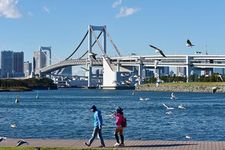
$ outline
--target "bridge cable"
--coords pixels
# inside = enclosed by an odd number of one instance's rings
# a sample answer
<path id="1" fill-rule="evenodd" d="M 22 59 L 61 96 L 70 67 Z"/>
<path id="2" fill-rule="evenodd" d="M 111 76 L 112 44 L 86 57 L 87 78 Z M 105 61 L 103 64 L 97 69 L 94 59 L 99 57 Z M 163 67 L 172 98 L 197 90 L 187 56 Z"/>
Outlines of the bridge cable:
<path id="1" fill-rule="evenodd" d="M 87 50 L 82 56 L 77 59 L 82 59 L 88 52 Z M 93 47 L 96 43 L 98 41 L 95 40 L 93 44 L 90 46 Z M 99 39 L 102 33 L 102 31 L 101 31 L 97 38 L 98 39 Z"/>
<path id="2" fill-rule="evenodd" d="M 65 59 L 66 60 L 70 59 L 72 56 L 73 54 L 74 56 L 74 54 L 80 47 L 86 38 L 88 34 L 89 31 L 87 31 L 85 35 L 78 46 L 77 47 L 71 55 Z"/>
<path id="3" fill-rule="evenodd" d="M 89 31 L 87 31 L 85 35 L 77 47 L 70 56 L 65 59 L 66 60 L 70 59 L 74 54 L 75 52 L 76 54 L 76 52 L 80 47 L 86 38 L 88 34 Z M 56 74 L 58 74 L 63 71 L 64 71 L 64 68 L 60 69 L 59 69 Z"/>
<path id="4" fill-rule="evenodd" d="M 109 31 L 108 33 L 105 27 L 104 28 L 104 29 L 106 33 L 109 38 L 111 43 L 115 49 L 118 55 L 121 56 L 122 56 L 119 50 L 113 41 L 111 35 L 110 37 Z"/>
<path id="5" fill-rule="evenodd" d="M 88 52 L 87 50 L 82 56 L 77 59 L 82 59 Z"/>
<path id="6" fill-rule="evenodd" d="M 96 34 L 95 33 L 91 27 L 92 32 L 99 47 L 103 54 L 103 57 L 106 61 L 112 71 L 113 71 L 113 70 L 108 59 L 105 57 L 107 56 L 102 47 L 98 39 L 97 38 Z"/>

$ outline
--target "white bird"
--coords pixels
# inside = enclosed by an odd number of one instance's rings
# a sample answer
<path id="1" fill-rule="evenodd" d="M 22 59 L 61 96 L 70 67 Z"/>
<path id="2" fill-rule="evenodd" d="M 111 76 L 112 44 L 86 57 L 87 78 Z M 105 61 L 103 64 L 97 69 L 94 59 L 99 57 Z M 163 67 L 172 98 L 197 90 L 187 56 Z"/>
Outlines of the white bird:
<path id="1" fill-rule="evenodd" d="M 144 101 L 146 101 L 150 99 L 148 98 L 147 98 L 139 97 L 139 100 Z"/>
<path id="2" fill-rule="evenodd" d="M 222 74 L 218 74 L 218 76 L 222 82 L 224 81 L 221 75 Z"/>
<path id="3" fill-rule="evenodd" d="M 39 99 L 39 96 L 38 91 L 35 98 L 38 99 Z"/>
<path id="4" fill-rule="evenodd" d="M 148 45 L 152 48 L 156 50 L 155 51 L 156 53 L 160 53 L 163 57 L 166 57 L 162 50 L 152 45 Z"/>
<path id="5" fill-rule="evenodd" d="M 168 115 L 171 115 L 172 113 L 172 111 L 169 111 L 164 114 Z"/>
<path id="6" fill-rule="evenodd" d="M 23 144 L 25 144 L 29 145 L 30 144 L 26 141 L 22 139 L 18 141 L 16 146 L 18 147 L 19 146 Z"/>
<path id="7" fill-rule="evenodd" d="M 175 94 L 173 93 L 171 93 L 171 97 L 170 98 L 171 100 L 175 100 L 176 98 Z"/>
<path id="8" fill-rule="evenodd" d="M 184 137 L 187 139 L 191 139 L 191 136 L 187 135 Z"/>
<path id="9" fill-rule="evenodd" d="M 182 109 L 187 109 L 181 104 L 177 106 L 179 107 L 177 108 Z"/>
<path id="10" fill-rule="evenodd" d="M 12 128 L 16 128 L 17 127 L 15 123 L 14 124 L 10 124 L 11 129 Z"/>
<path id="11" fill-rule="evenodd" d="M 1 142 L 7 139 L 5 138 L 7 137 L 0 137 L 0 142 Z"/>
<path id="12" fill-rule="evenodd" d="M 17 96 L 15 100 L 15 103 L 19 103 L 19 96 Z"/>
<path id="13" fill-rule="evenodd" d="M 174 108 L 173 107 L 169 107 L 165 104 L 163 102 L 163 106 L 168 110 L 173 110 Z"/>
<path id="14" fill-rule="evenodd" d="M 194 46 L 188 38 L 187 41 L 186 46 L 189 47 L 195 46 L 195 44 Z"/>

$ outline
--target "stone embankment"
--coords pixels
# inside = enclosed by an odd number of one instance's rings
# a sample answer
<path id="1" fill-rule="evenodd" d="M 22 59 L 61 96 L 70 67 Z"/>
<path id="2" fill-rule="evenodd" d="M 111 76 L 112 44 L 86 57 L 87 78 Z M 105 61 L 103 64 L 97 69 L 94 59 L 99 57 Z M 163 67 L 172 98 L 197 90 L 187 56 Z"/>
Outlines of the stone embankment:
<path id="1" fill-rule="evenodd" d="M 144 84 L 137 87 L 136 88 L 137 91 L 151 91 L 168 92 L 197 92 L 212 93 L 216 93 L 214 92 L 221 93 L 225 93 L 225 84 L 223 83 L 162 83 L 157 86 L 155 85 L 157 84 Z"/>

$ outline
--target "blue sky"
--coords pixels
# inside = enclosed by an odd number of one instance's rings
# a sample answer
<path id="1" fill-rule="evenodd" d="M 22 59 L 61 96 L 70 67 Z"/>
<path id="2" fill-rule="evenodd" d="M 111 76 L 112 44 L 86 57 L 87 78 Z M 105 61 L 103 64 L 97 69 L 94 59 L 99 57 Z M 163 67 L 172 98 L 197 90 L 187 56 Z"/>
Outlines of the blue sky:
<path id="1" fill-rule="evenodd" d="M 111 36 L 123 55 L 128 55 L 133 52 L 139 55 L 155 54 L 153 49 L 149 48 L 148 44 L 152 44 L 164 50 L 165 54 L 194 54 L 195 51 L 208 51 L 209 54 L 225 54 L 225 0 L 191 0 L 187 1 L 181 0 L 0 0 L 0 50 L 25 51 L 25 60 L 32 60 L 33 51 L 39 49 L 39 46 L 51 46 L 53 53 L 53 59 L 64 59 L 72 52 L 83 37 L 89 24 L 96 25 L 106 25 Z M 187 38 L 191 40 L 195 47 L 189 49 L 185 46 Z M 86 43 L 77 55 L 82 54 L 87 48 Z M 109 44 L 108 45 L 112 55 L 116 54 Z"/>

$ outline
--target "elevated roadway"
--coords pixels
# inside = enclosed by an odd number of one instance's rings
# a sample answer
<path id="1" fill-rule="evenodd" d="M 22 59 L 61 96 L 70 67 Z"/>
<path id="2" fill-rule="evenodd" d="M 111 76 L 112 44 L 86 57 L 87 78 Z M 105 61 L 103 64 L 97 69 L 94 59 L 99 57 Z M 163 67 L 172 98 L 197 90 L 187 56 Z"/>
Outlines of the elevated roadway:
<path id="1" fill-rule="evenodd" d="M 122 67 L 133 66 L 138 66 L 143 65 L 144 68 L 148 67 L 153 69 L 155 65 L 155 61 L 158 61 L 157 67 L 181 67 L 202 68 L 225 68 L 225 55 L 168 55 L 167 58 L 155 55 L 148 55 L 138 56 L 134 55 L 136 56 L 131 56 L 111 57 L 110 60 L 110 64 L 113 66 L 117 66 L 118 64 Z M 53 71 L 69 66 L 73 66 L 86 65 L 88 62 L 89 64 L 88 59 L 68 59 L 70 60 L 65 60 L 60 62 L 40 69 L 40 73 L 43 74 L 48 74 Z M 92 65 L 95 66 L 102 66 L 103 64 L 102 58 L 96 58 L 98 59 L 92 61 Z"/>

